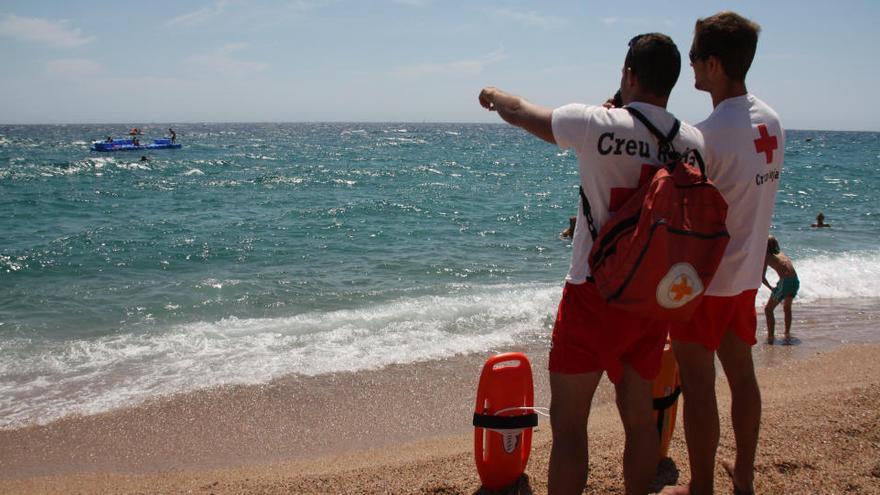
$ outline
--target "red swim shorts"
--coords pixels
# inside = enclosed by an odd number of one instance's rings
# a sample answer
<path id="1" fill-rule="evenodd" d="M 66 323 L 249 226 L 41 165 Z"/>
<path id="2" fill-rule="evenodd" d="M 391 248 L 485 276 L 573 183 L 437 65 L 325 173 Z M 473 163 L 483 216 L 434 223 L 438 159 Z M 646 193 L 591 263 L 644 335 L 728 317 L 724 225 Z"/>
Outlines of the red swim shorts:
<path id="1" fill-rule="evenodd" d="M 660 370 L 662 352 L 667 336 L 669 323 L 640 318 L 624 311 L 609 307 L 598 293 L 594 283 L 588 282 L 582 284 L 565 283 L 552 336 L 552 343 L 549 359 L 549 370 L 556 373 L 575 374 L 606 371 L 610 380 L 617 384 L 622 376 L 624 363 L 628 364 L 645 379 L 653 380 Z"/>
<path id="2" fill-rule="evenodd" d="M 711 351 L 717 350 L 725 333 L 731 331 L 741 340 L 750 346 L 756 344 L 757 319 L 755 305 L 757 289 L 744 291 L 738 295 L 726 297 L 705 296 L 690 321 L 683 323 L 674 323 L 669 327 L 672 340 L 697 343 L 702 345 Z"/>

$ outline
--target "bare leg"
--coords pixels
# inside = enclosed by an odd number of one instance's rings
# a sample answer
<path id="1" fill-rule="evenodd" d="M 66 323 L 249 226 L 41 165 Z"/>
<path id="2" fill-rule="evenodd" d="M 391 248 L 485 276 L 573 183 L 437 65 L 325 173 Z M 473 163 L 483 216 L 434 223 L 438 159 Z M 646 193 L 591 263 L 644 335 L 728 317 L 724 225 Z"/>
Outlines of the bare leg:
<path id="1" fill-rule="evenodd" d="M 786 340 L 790 340 L 790 331 L 792 319 L 792 305 L 793 297 L 789 296 L 784 300 L 783 304 L 785 331 L 784 336 Z"/>
<path id="2" fill-rule="evenodd" d="M 765 314 L 767 325 L 767 343 L 772 345 L 774 343 L 775 329 L 775 318 L 774 313 L 775 307 L 780 303 L 772 297 L 770 297 L 767 302 L 765 308 Z"/>
<path id="3" fill-rule="evenodd" d="M 715 376 L 714 353 L 697 343 L 673 341 L 673 349 L 679 365 L 682 383 L 685 437 L 687 443 L 689 463 L 691 472 L 690 493 L 694 495 L 712 494 L 714 486 L 714 465 L 720 432 L 717 403 L 715 391 Z"/>
<path id="4" fill-rule="evenodd" d="M 730 470 L 733 479 L 734 487 L 738 493 L 753 493 L 754 464 L 759 433 L 761 414 L 761 398 L 752 360 L 751 346 L 742 341 L 733 332 L 729 332 L 722 338 L 718 354 L 729 383 L 731 391 L 731 415 L 737 453 L 734 466 Z"/>
<path id="5" fill-rule="evenodd" d="M 625 365 L 623 375 L 616 387 L 617 406 L 625 431 L 624 468 L 625 493 L 629 495 L 643 495 L 649 492 L 656 471 L 659 448 L 659 438 L 653 418 L 652 393 L 652 382 L 644 379 L 630 365 Z"/>
<path id="6" fill-rule="evenodd" d="M 548 493 L 552 495 L 561 494 L 581 494 L 586 485 L 588 476 L 589 464 L 587 425 L 593 395 L 601 377 L 601 373 L 597 372 L 571 375 L 550 372 L 551 395 L 550 418 L 553 438 L 548 473 Z"/>

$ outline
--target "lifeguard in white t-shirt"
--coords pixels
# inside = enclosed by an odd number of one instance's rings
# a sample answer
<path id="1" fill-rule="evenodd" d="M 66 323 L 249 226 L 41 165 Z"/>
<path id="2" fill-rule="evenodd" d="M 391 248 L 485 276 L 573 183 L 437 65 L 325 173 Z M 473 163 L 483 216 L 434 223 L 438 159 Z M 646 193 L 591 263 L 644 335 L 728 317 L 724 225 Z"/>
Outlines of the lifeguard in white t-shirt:
<path id="1" fill-rule="evenodd" d="M 733 423 L 737 449 L 736 462 L 723 464 L 733 479 L 734 493 L 753 493 L 755 456 L 760 422 L 761 400 L 750 349 L 756 342 L 757 323 L 755 297 L 761 284 L 768 232 L 784 159 L 785 136 L 777 114 L 765 103 L 747 91 L 745 78 L 755 53 L 760 26 L 732 12 L 722 12 L 697 22 L 690 57 L 696 88 L 710 93 L 714 109 L 706 120 L 697 125 L 704 135 L 707 174 L 728 202 L 727 224 L 730 240 L 717 272 L 693 318 L 685 324 L 673 324 L 670 331 L 681 374 L 684 399 L 685 434 L 688 445 L 691 478 L 689 486 L 666 489 L 663 494 L 688 493 L 692 495 L 713 492 L 715 459 L 720 434 L 715 385 L 715 353 L 721 361 L 731 390 Z"/>

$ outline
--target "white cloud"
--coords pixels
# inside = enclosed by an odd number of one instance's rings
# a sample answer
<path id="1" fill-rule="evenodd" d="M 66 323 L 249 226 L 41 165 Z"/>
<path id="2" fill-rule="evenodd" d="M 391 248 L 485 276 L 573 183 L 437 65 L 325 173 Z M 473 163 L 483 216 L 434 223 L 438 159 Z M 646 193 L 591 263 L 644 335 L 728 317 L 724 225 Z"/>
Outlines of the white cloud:
<path id="1" fill-rule="evenodd" d="M 532 11 L 528 12 L 517 11 L 506 9 L 495 9 L 486 11 L 492 15 L 516 22 L 530 28 L 547 29 L 557 29 L 565 26 L 568 22 L 564 19 L 559 17 L 542 15 Z"/>
<path id="2" fill-rule="evenodd" d="M 262 24 L 275 25 L 291 18 L 299 18 L 308 13 L 337 3 L 341 0 L 287 0 L 283 2 L 271 2 L 258 4 L 257 2 L 246 2 L 239 0 L 215 0 L 213 3 L 197 10 L 179 15 L 165 22 L 164 25 L 169 28 L 180 27 L 191 27 L 201 25 L 213 21 L 222 16 L 229 18 L 236 18 L 238 28 L 256 29 Z"/>
<path id="3" fill-rule="evenodd" d="M 418 77 L 427 75 L 438 74 L 467 75 L 476 75 L 482 72 L 486 66 L 509 58 L 502 48 L 477 59 L 467 59 L 443 63 L 427 63 L 395 68 L 391 70 L 392 75 L 408 77 Z"/>
<path id="4" fill-rule="evenodd" d="M 72 58 L 70 59 L 63 59 L 49 60 L 46 64 L 48 74 L 55 77 L 78 78 L 94 75 L 102 71 L 103 67 L 98 63 L 89 59 Z"/>
<path id="5" fill-rule="evenodd" d="M 215 17 L 219 16 L 225 11 L 228 1 L 226 0 L 217 0 L 214 5 L 202 8 L 195 11 L 180 15 L 171 19 L 165 23 L 166 27 L 183 26 L 192 26 L 204 23 Z"/>
<path id="6" fill-rule="evenodd" d="M 74 47 L 89 43 L 95 40 L 95 36 L 84 36 L 79 28 L 70 28 L 67 20 L 52 21 L 48 19 L 23 17 L 9 14 L 4 16 L 0 22 L 0 34 L 26 41 L 67 48 Z"/>
<path id="7" fill-rule="evenodd" d="M 264 70 L 269 67 L 267 63 L 247 60 L 236 58 L 231 55 L 244 49 L 249 45 L 243 43 L 227 43 L 215 51 L 196 55 L 189 58 L 190 62 L 194 63 L 202 68 L 216 72 L 223 76 L 240 78 L 248 76 Z"/>

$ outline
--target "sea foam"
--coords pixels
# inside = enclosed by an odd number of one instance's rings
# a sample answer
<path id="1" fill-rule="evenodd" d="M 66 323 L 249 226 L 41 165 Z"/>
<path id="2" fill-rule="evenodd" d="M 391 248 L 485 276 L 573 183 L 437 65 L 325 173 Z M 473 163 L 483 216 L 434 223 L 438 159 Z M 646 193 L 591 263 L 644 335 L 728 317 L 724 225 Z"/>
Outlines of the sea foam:
<path id="1" fill-rule="evenodd" d="M 803 259 L 792 259 L 800 281 L 800 287 L 796 300 L 801 303 L 829 299 L 862 298 L 875 298 L 880 296 L 880 251 L 857 251 L 840 253 L 818 255 Z M 778 278 L 773 270 L 768 267 L 767 280 L 774 286 Z M 759 301 L 766 301 L 769 292 L 763 285 L 758 296 Z"/>
<path id="2" fill-rule="evenodd" d="M 379 368 L 394 363 L 407 363 L 442 358 L 458 354 L 502 349 L 526 337 L 547 336 L 561 288 L 558 284 L 458 288 L 456 294 L 407 298 L 368 307 L 324 313 L 307 313 L 285 318 L 259 319 L 226 318 L 213 322 L 197 322 L 139 334 L 123 333 L 93 339 L 41 345 L 38 349 L 27 339 L 5 341 L 0 353 L 0 428 L 11 428 L 34 423 L 44 423 L 71 414 L 91 414 L 136 404 L 155 397 L 228 384 L 258 384 L 289 374 L 311 375 Z"/>
<path id="3" fill-rule="evenodd" d="M 217 321 L 203 321 L 138 332 L 122 332 L 93 339 L 36 343 L 29 339 L 5 339 L 0 344 L 0 429 L 46 423 L 70 414 L 92 414 L 140 403 L 147 399 L 228 384 L 260 384 L 289 374 L 310 375 L 349 372 L 448 357 L 456 354 L 504 350 L 523 340 L 548 339 L 561 289 L 559 284 L 504 285 L 448 287 L 448 294 L 402 298 L 382 304 L 328 312 L 311 312 L 283 318 L 224 318 Z M 876 297 L 880 290 L 880 251 L 820 255 L 794 261 L 802 284 L 796 304 L 839 299 Z M 762 286 L 755 305 L 762 306 L 770 293 Z M 768 281 L 775 283 L 775 273 L 768 269 Z"/>

